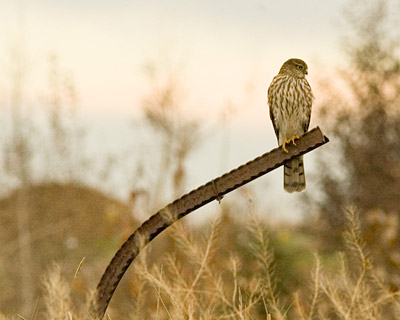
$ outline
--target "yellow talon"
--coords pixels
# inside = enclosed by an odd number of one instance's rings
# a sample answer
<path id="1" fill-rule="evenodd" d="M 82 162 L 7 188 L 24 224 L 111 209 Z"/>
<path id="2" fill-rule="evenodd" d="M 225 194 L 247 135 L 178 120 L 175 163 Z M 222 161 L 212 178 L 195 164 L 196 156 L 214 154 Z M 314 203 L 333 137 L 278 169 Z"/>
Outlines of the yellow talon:
<path id="1" fill-rule="evenodd" d="M 288 153 L 288 150 L 286 148 L 287 139 L 286 138 L 282 145 L 282 148 L 284 152 Z"/>
<path id="2" fill-rule="evenodd" d="M 286 143 L 287 144 L 293 143 L 291 144 L 296 145 L 295 140 L 295 139 L 299 139 L 299 136 L 295 135 L 294 136 L 290 137 L 292 138 L 286 139 L 286 137 L 282 145 L 282 150 L 283 148 L 284 152 L 288 153 L 288 151 L 286 147 Z"/>
<path id="3" fill-rule="evenodd" d="M 288 139 L 287 143 L 291 143 L 296 146 L 295 139 L 299 139 L 300 137 L 296 135 L 292 136 L 292 137 Z"/>

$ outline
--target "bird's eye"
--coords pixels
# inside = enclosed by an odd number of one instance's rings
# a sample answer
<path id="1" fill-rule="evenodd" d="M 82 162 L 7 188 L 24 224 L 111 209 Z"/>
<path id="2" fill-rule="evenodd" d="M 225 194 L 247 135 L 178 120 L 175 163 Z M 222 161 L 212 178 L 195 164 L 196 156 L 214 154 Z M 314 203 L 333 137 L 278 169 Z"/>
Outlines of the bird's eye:
<path id="1" fill-rule="evenodd" d="M 299 70 L 303 70 L 303 66 L 301 65 L 296 65 L 297 69 Z"/>

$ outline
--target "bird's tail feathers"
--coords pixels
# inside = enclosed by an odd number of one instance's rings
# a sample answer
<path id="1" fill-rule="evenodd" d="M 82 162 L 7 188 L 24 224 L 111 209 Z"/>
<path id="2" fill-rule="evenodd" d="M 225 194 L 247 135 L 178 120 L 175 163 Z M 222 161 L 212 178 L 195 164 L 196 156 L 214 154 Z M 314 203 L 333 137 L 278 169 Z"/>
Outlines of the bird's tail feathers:
<path id="1" fill-rule="evenodd" d="M 288 161 L 284 164 L 284 190 L 290 193 L 303 191 L 306 187 L 304 167 L 303 156 L 299 156 L 299 157 L 292 159 Z"/>

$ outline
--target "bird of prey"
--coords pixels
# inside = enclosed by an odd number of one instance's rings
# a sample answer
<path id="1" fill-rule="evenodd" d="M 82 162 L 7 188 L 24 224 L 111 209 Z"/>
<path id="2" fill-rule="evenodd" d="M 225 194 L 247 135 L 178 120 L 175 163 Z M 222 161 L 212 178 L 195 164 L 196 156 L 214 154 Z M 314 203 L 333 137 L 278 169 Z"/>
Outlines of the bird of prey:
<path id="1" fill-rule="evenodd" d="M 273 79 L 268 89 L 268 102 L 270 110 L 270 116 L 278 142 L 285 152 L 288 152 L 286 146 L 291 143 L 295 146 L 295 139 L 297 139 L 308 130 L 310 121 L 313 98 L 312 90 L 305 76 L 308 74 L 308 65 L 301 59 L 292 58 L 284 62 L 279 72 Z M 303 191 L 306 187 L 304 171 L 303 155 L 288 161 L 284 164 L 284 190 L 290 193 Z"/>

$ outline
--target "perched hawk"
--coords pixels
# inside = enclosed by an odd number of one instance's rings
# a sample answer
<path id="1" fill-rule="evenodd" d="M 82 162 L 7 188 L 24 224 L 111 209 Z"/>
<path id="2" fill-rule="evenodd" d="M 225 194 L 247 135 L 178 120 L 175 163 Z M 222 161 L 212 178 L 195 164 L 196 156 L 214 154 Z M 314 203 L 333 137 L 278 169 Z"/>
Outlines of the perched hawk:
<path id="1" fill-rule="evenodd" d="M 282 66 L 278 74 L 273 79 L 268 89 L 268 102 L 270 109 L 270 115 L 278 142 L 287 153 L 286 145 L 292 142 L 295 146 L 295 139 L 297 139 L 308 130 L 310 121 L 313 96 L 311 88 L 305 77 L 308 73 L 308 68 L 306 63 L 302 60 L 293 58 L 286 61 Z M 284 190 L 290 193 L 304 190 L 306 185 L 304 172 L 303 155 L 285 163 L 284 168 Z"/>

